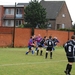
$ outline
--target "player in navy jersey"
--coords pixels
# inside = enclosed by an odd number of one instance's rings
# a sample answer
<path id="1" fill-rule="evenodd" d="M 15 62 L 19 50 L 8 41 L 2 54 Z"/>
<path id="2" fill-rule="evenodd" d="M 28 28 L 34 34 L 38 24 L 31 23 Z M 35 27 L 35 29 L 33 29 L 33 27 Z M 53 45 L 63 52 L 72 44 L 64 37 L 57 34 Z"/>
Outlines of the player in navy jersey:
<path id="1" fill-rule="evenodd" d="M 70 73 L 72 69 L 72 65 L 74 61 L 75 63 L 75 36 L 74 34 L 71 38 L 71 40 L 67 41 L 64 45 L 64 47 L 68 61 L 68 63 L 66 67 L 66 70 L 64 71 L 66 75 L 72 75 Z"/>
<path id="2" fill-rule="evenodd" d="M 48 55 L 48 52 L 50 52 L 50 59 L 52 59 L 52 53 L 53 43 L 54 45 L 52 38 L 52 36 L 49 36 L 49 40 L 48 38 L 45 43 L 47 45 L 45 57 L 46 59 Z"/>
<path id="3" fill-rule="evenodd" d="M 56 36 L 55 38 L 54 36 L 53 41 L 54 43 L 53 50 L 55 50 L 55 46 L 58 46 L 56 45 L 60 42 L 59 41 Z"/>

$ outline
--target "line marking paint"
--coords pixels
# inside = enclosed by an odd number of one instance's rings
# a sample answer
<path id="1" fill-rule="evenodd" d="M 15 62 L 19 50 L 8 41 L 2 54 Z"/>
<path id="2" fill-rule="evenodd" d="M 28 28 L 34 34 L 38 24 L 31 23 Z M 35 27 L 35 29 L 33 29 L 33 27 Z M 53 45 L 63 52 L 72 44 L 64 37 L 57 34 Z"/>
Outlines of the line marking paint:
<path id="1" fill-rule="evenodd" d="M 56 62 L 54 63 L 59 62 L 66 62 L 68 60 L 61 60 L 59 61 L 51 61 L 39 62 L 33 62 L 27 63 L 29 62 L 25 63 L 21 63 L 9 64 L 1 64 L 0 66 L 15 66 L 20 65 L 33 64 L 39 64 L 43 63 L 41 64 L 45 63 Z"/>

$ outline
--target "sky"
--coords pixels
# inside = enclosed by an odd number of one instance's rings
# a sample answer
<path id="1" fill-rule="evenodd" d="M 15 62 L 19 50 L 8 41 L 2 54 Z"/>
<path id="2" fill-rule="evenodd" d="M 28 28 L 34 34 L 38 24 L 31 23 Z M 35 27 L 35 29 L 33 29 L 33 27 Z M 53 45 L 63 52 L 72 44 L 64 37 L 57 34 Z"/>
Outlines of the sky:
<path id="1" fill-rule="evenodd" d="M 75 0 L 44 0 L 47 1 L 65 1 L 67 5 L 69 12 L 73 22 L 71 23 L 75 24 L 75 14 L 74 16 L 75 12 Z M 32 0 L 0 0 L 0 5 L 15 5 L 15 3 L 16 1 L 16 5 L 18 3 L 27 3 L 31 1 Z M 39 1 L 41 0 L 37 0 Z"/>

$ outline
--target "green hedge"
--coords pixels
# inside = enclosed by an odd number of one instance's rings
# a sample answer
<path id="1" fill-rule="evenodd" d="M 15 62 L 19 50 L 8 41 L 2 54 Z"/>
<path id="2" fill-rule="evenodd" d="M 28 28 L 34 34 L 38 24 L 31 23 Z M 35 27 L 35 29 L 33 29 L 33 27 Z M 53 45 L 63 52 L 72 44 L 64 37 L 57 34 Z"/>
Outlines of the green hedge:
<path id="1" fill-rule="evenodd" d="M 60 29 L 58 30 L 65 31 L 70 31 L 75 32 L 75 29 Z"/>

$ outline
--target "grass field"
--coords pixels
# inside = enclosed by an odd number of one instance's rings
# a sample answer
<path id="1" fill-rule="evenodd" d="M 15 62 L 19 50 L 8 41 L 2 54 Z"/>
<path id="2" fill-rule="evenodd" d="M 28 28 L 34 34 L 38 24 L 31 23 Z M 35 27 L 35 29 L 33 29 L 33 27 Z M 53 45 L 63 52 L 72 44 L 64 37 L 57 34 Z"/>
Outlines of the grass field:
<path id="1" fill-rule="evenodd" d="M 0 75 L 65 75 L 64 72 L 67 62 L 67 61 L 64 50 L 62 47 L 57 47 L 55 51 L 53 51 L 53 59 L 50 59 L 48 54 L 48 58 L 46 60 L 45 57 L 45 51 L 44 49 L 43 56 L 36 56 L 36 54 L 32 55 L 30 52 L 28 55 L 25 55 L 25 52 L 29 49 L 27 48 L 0 48 Z M 73 75 L 75 75 L 75 64 L 73 64 L 73 67 L 71 73 Z"/>

